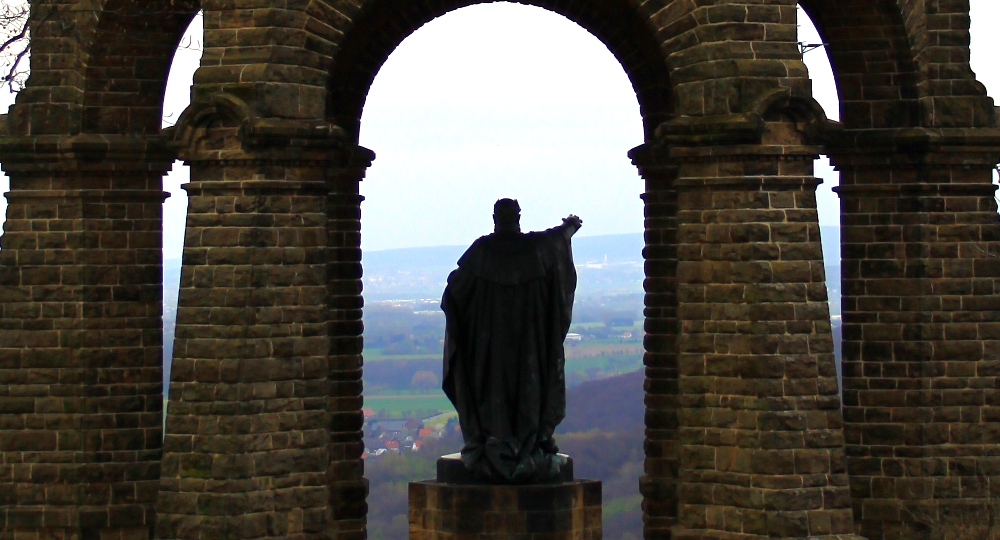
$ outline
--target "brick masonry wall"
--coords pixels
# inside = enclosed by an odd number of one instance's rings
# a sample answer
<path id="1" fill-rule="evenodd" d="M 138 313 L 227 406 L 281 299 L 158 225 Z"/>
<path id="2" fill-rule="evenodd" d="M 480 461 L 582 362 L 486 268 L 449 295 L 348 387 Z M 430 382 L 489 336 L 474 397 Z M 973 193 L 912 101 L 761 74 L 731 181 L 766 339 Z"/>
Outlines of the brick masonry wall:
<path id="1" fill-rule="evenodd" d="M 340 167 L 327 170 L 328 200 L 327 238 L 329 250 L 328 279 L 329 333 L 330 339 L 329 364 L 330 462 L 328 477 L 334 525 L 339 540 L 357 539 L 362 540 L 366 537 L 367 481 L 363 476 L 363 419 L 362 352 L 363 346 L 362 299 L 361 204 L 363 198 L 359 194 L 359 184 L 374 155 L 362 147 L 348 153 Z"/>
<path id="2" fill-rule="evenodd" d="M 844 346 L 844 399 L 848 458 L 855 512 L 864 534 L 873 539 L 897 538 L 913 532 L 913 522 L 929 522 L 961 536 L 961 522 L 985 524 L 1000 468 L 994 449 L 1000 438 L 1000 378 L 1000 294 L 996 280 L 1000 275 L 1000 231 L 989 164 L 996 159 L 996 148 L 931 148 L 912 142 L 906 159 L 897 159 L 876 144 L 835 156 L 841 170 Z"/>
<path id="3" fill-rule="evenodd" d="M 159 503 L 158 537 L 164 539 L 327 538 L 330 525 L 329 491 L 326 478 L 330 461 L 327 398 L 327 200 L 322 163 L 272 144 L 256 151 L 234 128 L 199 129 L 182 153 L 192 167 L 187 224 Z"/>
<path id="4" fill-rule="evenodd" d="M 803 145 L 794 123 L 768 122 L 762 145 L 672 149 L 670 156 L 679 162 L 678 193 L 677 284 L 681 330 L 678 345 L 680 421 L 679 526 L 674 529 L 674 538 L 826 537 L 849 536 L 854 530 L 849 494 L 842 427 L 816 207 L 811 148 Z"/>
<path id="5" fill-rule="evenodd" d="M 163 193 L 160 180 L 170 161 L 161 143 L 126 138 L 54 137 L 46 139 L 7 139 L 0 148 L 11 183 L 0 260 L 0 539 L 97 538 L 146 539 L 155 520 L 154 506 L 160 471 L 162 391 L 162 254 L 161 233 Z"/>
<path id="6" fill-rule="evenodd" d="M 668 537 L 677 519 L 678 504 L 677 493 L 681 443 L 678 432 L 678 378 L 677 343 L 679 328 L 677 309 L 677 194 L 675 185 L 678 169 L 653 146 L 635 148 L 630 154 L 646 182 L 646 190 L 642 197 L 645 204 L 645 274 L 644 344 L 646 429 L 644 474 L 640 480 L 646 537 Z"/>

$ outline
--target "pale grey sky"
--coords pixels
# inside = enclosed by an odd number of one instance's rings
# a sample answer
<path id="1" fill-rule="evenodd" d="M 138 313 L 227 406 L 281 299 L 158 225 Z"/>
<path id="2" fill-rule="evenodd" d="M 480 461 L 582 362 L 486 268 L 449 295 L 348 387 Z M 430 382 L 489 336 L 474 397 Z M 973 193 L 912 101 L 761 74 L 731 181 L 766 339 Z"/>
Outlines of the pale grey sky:
<path id="1" fill-rule="evenodd" d="M 578 213 L 585 221 L 582 236 L 642 231 L 642 182 L 625 154 L 642 141 L 641 122 L 634 93 L 622 68 L 600 41 L 565 18 L 542 9 L 501 2 L 464 8 L 429 23 L 402 43 L 377 76 L 364 111 L 361 142 L 379 155 L 363 184 L 363 247 L 371 250 L 432 245 L 465 244 L 490 231 L 492 202 L 507 195 L 521 200 L 524 227 L 534 229 L 552 226 L 568 213 Z M 993 58 L 1000 49 L 1000 35 L 993 27 L 1000 14 L 997 0 L 971 0 L 973 28 L 973 68 L 994 97 L 1000 94 L 1000 69 Z M 186 168 L 178 165 L 164 183 L 172 195 L 165 204 L 165 256 L 180 257 L 186 199 L 179 185 L 187 180 Z M 164 123 L 171 124 L 188 103 L 190 82 L 200 54 L 191 48 L 179 51 L 169 78 Z M 823 49 L 805 55 L 814 83 L 814 94 L 831 118 L 837 118 L 837 94 Z M 821 159 L 816 174 L 826 180 L 820 191 L 821 223 L 838 224 L 839 203 L 830 189 L 836 184 L 836 175 Z M 820 42 L 807 18 L 800 16 L 800 39 L 806 42 Z M 201 43 L 200 18 L 195 20 L 186 40 Z M 1 92 L 0 110 L 5 110 L 12 96 Z"/>

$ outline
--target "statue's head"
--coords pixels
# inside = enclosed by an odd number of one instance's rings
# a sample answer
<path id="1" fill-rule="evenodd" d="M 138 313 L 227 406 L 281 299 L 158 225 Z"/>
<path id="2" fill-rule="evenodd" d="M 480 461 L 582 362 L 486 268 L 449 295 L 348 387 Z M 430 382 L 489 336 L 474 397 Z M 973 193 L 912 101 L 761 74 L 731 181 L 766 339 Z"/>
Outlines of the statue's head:
<path id="1" fill-rule="evenodd" d="M 520 208 L 518 202 L 513 199 L 505 198 L 497 201 L 494 206 L 494 216 L 495 229 L 497 232 L 504 231 L 511 231 L 520 232 Z"/>

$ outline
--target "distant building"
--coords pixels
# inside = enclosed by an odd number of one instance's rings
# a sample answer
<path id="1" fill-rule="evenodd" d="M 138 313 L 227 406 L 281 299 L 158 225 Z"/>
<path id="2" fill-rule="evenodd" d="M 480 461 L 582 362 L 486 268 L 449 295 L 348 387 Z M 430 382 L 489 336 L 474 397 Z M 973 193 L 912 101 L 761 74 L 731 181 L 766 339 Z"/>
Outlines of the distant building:
<path id="1" fill-rule="evenodd" d="M 566 341 L 582 341 L 582 337 L 580 334 L 576 333 L 568 333 L 566 336 Z"/>

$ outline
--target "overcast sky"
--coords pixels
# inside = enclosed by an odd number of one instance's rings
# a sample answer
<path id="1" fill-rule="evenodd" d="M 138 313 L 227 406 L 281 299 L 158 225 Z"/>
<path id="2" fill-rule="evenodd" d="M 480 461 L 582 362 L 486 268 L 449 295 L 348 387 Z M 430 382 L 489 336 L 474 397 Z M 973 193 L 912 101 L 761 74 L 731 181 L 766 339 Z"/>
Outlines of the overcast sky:
<path id="1" fill-rule="evenodd" d="M 567 19 L 542 9 L 515 4 L 484 4 L 458 10 L 432 22 L 417 31 L 394 52 L 376 78 L 364 111 L 360 142 L 378 155 L 363 184 L 363 247 L 370 250 L 433 245 L 466 244 L 491 230 L 492 203 L 499 197 L 516 197 L 521 203 L 524 229 L 553 227 L 565 214 L 576 213 L 585 220 L 581 235 L 642 232 L 642 182 L 625 154 L 644 141 L 636 97 L 622 68 L 600 41 Z M 1000 49 L 1000 35 L 993 27 L 1000 14 L 997 0 L 971 0 L 973 27 L 973 68 L 994 97 L 1000 94 L 1000 70 L 994 58 Z M 194 47 L 179 50 L 171 73 L 165 105 L 165 123 L 172 123 L 186 106 L 191 79 L 200 54 Z M 187 180 L 185 168 L 177 166 L 164 185 L 174 195 L 165 203 L 165 257 L 179 258 L 186 202 L 179 185 Z M 831 118 L 837 119 L 837 94 L 824 51 L 818 49 L 805 55 L 814 83 L 814 94 Z M 824 225 L 837 225 L 839 203 L 830 190 L 836 183 L 836 174 L 823 163 L 817 163 L 817 174 L 826 180 L 820 191 L 820 219 Z M 801 16 L 800 40 L 809 43 L 820 42 L 805 16 Z M 186 40 L 197 46 L 201 40 L 201 23 L 197 18 Z M 0 92 L 0 111 L 9 106 L 10 96 Z"/>

